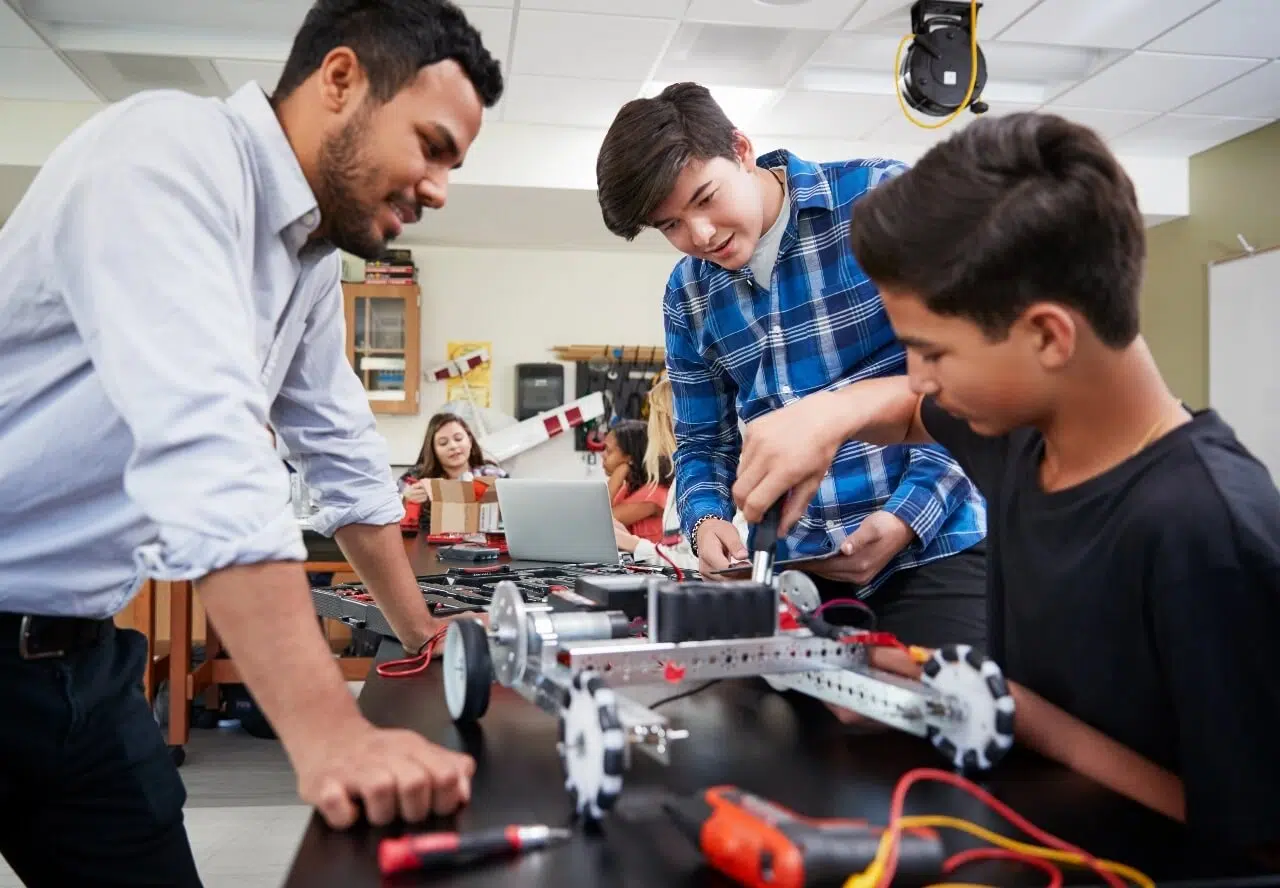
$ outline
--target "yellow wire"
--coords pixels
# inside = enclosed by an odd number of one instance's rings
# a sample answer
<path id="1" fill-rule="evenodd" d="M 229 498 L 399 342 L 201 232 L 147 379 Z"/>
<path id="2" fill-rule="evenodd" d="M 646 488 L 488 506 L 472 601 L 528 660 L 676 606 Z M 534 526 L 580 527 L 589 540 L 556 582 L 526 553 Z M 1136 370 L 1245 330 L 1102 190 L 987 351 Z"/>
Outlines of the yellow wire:
<path id="1" fill-rule="evenodd" d="M 975 88 L 978 69 L 977 12 L 977 0 L 971 0 L 970 6 L 971 56 L 971 68 L 969 82 L 965 98 L 950 116 L 936 124 L 924 124 L 914 118 L 909 111 L 903 98 L 902 89 L 897 86 L 897 81 L 901 74 L 901 58 L 903 49 L 908 42 L 914 39 L 914 34 L 905 35 L 900 41 L 895 54 L 894 73 L 895 91 L 900 108 L 905 117 L 920 128 L 932 130 L 946 126 L 968 107 Z"/>
<path id="2" fill-rule="evenodd" d="M 1081 854 L 1020 842 L 963 819 L 942 815 L 924 815 L 901 818 L 898 823 L 899 830 L 915 828 L 949 828 L 968 833 L 998 847 L 1040 858 L 1084 867 L 1088 865 Z M 843 888 L 874 888 L 879 881 L 888 858 L 889 840 L 894 830 L 885 830 L 876 857 L 867 869 L 848 878 Z M 1154 882 L 1142 872 L 1120 863 L 1106 860 L 1094 860 L 1097 867 L 1133 882 L 1141 888 L 1154 888 Z M 965 888 L 961 885 L 943 883 L 929 888 Z"/>

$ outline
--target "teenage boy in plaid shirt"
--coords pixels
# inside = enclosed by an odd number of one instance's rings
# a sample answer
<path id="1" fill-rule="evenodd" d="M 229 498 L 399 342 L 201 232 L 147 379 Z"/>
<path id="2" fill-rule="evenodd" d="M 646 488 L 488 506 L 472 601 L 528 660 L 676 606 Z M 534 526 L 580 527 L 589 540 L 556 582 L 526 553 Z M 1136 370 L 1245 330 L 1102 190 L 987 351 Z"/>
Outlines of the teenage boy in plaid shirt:
<path id="1" fill-rule="evenodd" d="M 634 100 L 619 110 L 596 161 L 599 198 L 605 224 L 626 240 L 653 226 L 684 254 L 669 278 L 664 303 L 667 361 L 676 406 L 676 484 L 681 522 L 706 576 L 748 555 L 733 521 L 731 493 L 741 442 L 739 420 L 748 423 L 814 392 L 839 388 L 856 380 L 905 373 L 905 351 L 897 341 L 875 288 L 859 268 L 848 247 L 849 214 L 857 197 L 905 168 L 896 161 L 868 160 L 813 164 L 781 150 L 755 159 L 749 139 L 734 127 L 704 86 L 686 83 L 671 85 L 655 98 Z M 810 506 L 779 547 L 779 557 L 832 556 L 807 566 L 825 597 L 860 597 L 877 613 L 880 627 L 913 644 L 985 643 L 984 502 L 955 462 L 938 447 L 879 447 L 851 442 L 841 448 Z"/>

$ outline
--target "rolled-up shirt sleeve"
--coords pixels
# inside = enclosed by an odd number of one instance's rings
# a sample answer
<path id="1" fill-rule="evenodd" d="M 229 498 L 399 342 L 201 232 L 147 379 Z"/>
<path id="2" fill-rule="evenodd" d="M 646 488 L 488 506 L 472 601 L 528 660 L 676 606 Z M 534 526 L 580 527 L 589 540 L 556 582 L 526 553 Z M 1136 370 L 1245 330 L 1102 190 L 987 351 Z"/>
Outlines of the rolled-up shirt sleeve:
<path id="1" fill-rule="evenodd" d="M 270 414 L 288 457 L 316 496 L 318 508 L 310 523 L 321 535 L 332 536 L 339 528 L 351 524 L 389 525 L 399 523 L 404 515 L 403 503 L 392 475 L 387 444 L 377 429 L 367 396 L 345 354 L 345 320 L 340 282 L 340 258 L 332 255 L 332 274 L 307 317 L 302 343 L 292 360 Z"/>
<path id="2" fill-rule="evenodd" d="M 306 558 L 300 531 L 290 509 L 287 472 L 274 451 L 266 428 L 267 404 L 255 354 L 252 299 L 241 238 L 245 177 L 229 120 L 206 104 L 159 98 L 130 109 L 128 123 L 97 134 L 90 160 L 79 168 L 42 250 L 57 267 L 55 277 L 104 391 L 130 432 L 134 443 L 124 474 L 125 491 L 156 527 L 155 537 L 134 550 L 141 572 L 163 580 L 195 579 L 231 565 Z"/>

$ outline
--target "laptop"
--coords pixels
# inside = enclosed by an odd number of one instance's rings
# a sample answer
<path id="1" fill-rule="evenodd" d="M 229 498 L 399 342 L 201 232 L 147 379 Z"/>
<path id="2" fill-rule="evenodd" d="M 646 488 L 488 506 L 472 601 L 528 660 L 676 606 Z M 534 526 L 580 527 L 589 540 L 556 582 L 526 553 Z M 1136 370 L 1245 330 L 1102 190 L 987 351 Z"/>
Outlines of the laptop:
<path id="1" fill-rule="evenodd" d="M 510 557 L 514 561 L 552 563 L 595 563 L 616 564 L 621 560 L 613 528 L 613 518 L 606 480 L 545 480 L 498 478 L 495 484 Z"/>

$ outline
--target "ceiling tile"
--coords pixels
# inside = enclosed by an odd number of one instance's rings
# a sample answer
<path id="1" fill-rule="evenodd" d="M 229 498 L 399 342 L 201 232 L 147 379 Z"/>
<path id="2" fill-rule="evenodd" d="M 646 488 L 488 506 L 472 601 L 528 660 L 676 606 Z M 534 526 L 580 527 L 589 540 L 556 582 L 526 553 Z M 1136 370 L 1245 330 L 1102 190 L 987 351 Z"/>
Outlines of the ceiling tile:
<path id="1" fill-rule="evenodd" d="M 636 97 L 639 87 L 636 82 L 595 80 L 517 74 L 511 78 L 504 96 L 504 123 L 548 124 L 602 128 L 608 127 L 622 105 Z"/>
<path id="2" fill-rule="evenodd" d="M 514 0 L 455 0 L 458 6 L 465 10 L 469 10 L 473 8 L 495 8 L 514 9 Z"/>
<path id="3" fill-rule="evenodd" d="M 33 21 L 102 27 L 118 26 L 147 29 L 156 26 L 217 31 L 224 34 L 245 33 L 261 36 L 291 36 L 298 29 L 312 3 L 307 0 L 218 0 L 214 2 L 175 2 L 171 0 L 114 0 L 107 2 L 88 0 L 22 0 L 23 9 Z"/>
<path id="4" fill-rule="evenodd" d="M 40 101 L 99 102 L 99 98 L 52 50 L 44 49 L 7 48 L 0 52 L 0 98 Z"/>
<path id="5" fill-rule="evenodd" d="M 680 19 L 684 12 L 689 0 L 521 0 L 521 10 L 540 10 L 633 16 L 655 18 Z"/>
<path id="6" fill-rule="evenodd" d="M 516 73 L 556 76 L 623 80 L 642 82 L 649 74 L 675 29 L 675 22 L 667 20 L 523 10 L 519 14 L 511 70 Z"/>
<path id="7" fill-rule="evenodd" d="M 691 0 L 685 16 L 685 20 L 717 23 L 751 25 L 777 28 L 830 30 L 840 27 L 849 16 L 854 4 L 847 0 L 809 0 L 797 3 L 792 0 L 755 0 L 749 3 L 742 0 Z"/>
<path id="8" fill-rule="evenodd" d="M 745 131 L 756 132 L 760 121 L 765 118 L 781 96 L 781 90 L 753 87 L 706 85 L 713 99 L 735 126 Z M 669 83 L 661 81 L 652 81 L 644 85 L 640 95 L 646 97 L 657 96 Z"/>
<path id="9" fill-rule="evenodd" d="M 847 23 L 846 29 L 891 35 L 899 37 L 911 33 L 910 15 L 909 11 L 912 4 L 909 0 L 866 0 Z M 1040 0 L 988 0 L 982 4 L 978 14 L 978 33 L 980 40 L 992 39 Z"/>
<path id="10" fill-rule="evenodd" d="M 284 67 L 283 63 L 246 61 L 238 60 L 213 60 L 214 67 L 227 86 L 228 94 L 236 92 L 240 88 L 250 82 L 256 82 L 267 94 L 274 91 Z"/>
<path id="11" fill-rule="evenodd" d="M 905 117 L 900 108 L 869 134 L 868 139 L 893 145 L 931 145 L 957 132 L 979 117 L 967 111 L 943 126 L 935 126 L 942 123 L 943 118 L 931 118 L 911 110 L 911 118 Z M 982 117 L 1000 116 L 1011 113 L 1037 110 L 1037 105 L 1031 104 L 991 102 L 989 110 Z"/>
<path id="12" fill-rule="evenodd" d="M 1243 57 L 1280 58 L 1280 16 L 1276 0 L 1221 0 L 1216 4 L 1154 41 L 1146 48 L 1161 51 Z"/>
<path id="13" fill-rule="evenodd" d="M 1208 6 L 1212 0 L 1100 0 L 1086 3 L 1079 0 L 1045 0 L 1000 35 L 1002 39 L 1024 42 L 1129 49 L 1135 49 Z"/>
<path id="14" fill-rule="evenodd" d="M 47 49 L 46 44 L 36 32 L 11 8 L 4 1 L 0 0 L 0 49 L 20 48 L 33 49 Z"/>
<path id="15" fill-rule="evenodd" d="M 513 12 L 509 10 L 490 8 L 465 10 L 467 19 L 480 34 L 483 45 L 490 53 L 503 64 L 504 71 L 509 65 L 508 53 L 510 42 Z"/>
<path id="16" fill-rule="evenodd" d="M 1163 112 L 1177 107 L 1260 65 L 1256 60 L 1206 56 L 1137 52 L 1128 56 L 1084 83 L 1055 98 L 1055 104 L 1071 107 Z"/>
<path id="17" fill-rule="evenodd" d="M 1222 117 L 1179 114 L 1166 114 L 1126 134 L 1115 141 L 1113 146 L 1119 151 L 1127 150 L 1146 153 L 1192 154 L 1231 140 L 1268 124 L 1267 119 Z"/>
<path id="18" fill-rule="evenodd" d="M 826 35 L 822 31 L 686 22 L 679 27 L 655 73 L 655 79 L 667 82 L 690 80 L 719 85 L 767 88 L 782 88 L 802 64 L 820 47 Z"/>
<path id="19" fill-rule="evenodd" d="M 1252 71 L 1180 108 L 1178 112 L 1244 117 L 1255 117 L 1280 118 L 1280 62 L 1273 62 Z"/>
<path id="20" fill-rule="evenodd" d="M 896 99 L 891 96 L 793 90 L 788 92 L 752 127 L 752 131 L 761 134 L 800 137 L 860 139 L 899 111 Z"/>
<path id="21" fill-rule="evenodd" d="M 1067 107 L 1051 104 L 1042 108 L 1044 112 L 1056 114 L 1092 129 L 1104 138 L 1111 139 L 1140 126 L 1159 115 L 1155 112 L 1123 111 Z"/>

